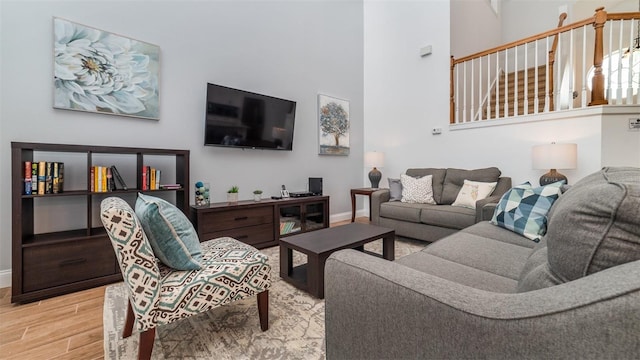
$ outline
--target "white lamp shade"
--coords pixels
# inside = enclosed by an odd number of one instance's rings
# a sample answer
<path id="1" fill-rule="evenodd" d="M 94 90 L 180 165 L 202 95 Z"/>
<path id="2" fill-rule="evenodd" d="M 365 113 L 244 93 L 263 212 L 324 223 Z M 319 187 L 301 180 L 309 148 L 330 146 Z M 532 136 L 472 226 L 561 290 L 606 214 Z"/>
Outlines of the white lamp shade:
<path id="1" fill-rule="evenodd" d="M 577 166 L 577 144 L 560 144 L 553 143 L 549 144 L 546 144 L 534 146 L 532 151 L 533 167 L 535 169 L 575 169 Z"/>
<path id="2" fill-rule="evenodd" d="M 366 167 L 370 168 L 375 167 L 379 168 L 384 167 L 384 153 L 380 152 L 366 152 L 364 158 Z"/>

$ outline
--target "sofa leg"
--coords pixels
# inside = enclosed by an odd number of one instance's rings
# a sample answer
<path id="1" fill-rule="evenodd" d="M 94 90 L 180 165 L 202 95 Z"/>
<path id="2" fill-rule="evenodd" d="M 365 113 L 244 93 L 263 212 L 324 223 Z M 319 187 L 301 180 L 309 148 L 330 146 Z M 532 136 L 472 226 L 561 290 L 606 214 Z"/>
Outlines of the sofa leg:
<path id="1" fill-rule="evenodd" d="M 123 338 L 127 338 L 127 337 L 131 336 L 134 322 L 134 316 L 132 307 L 130 302 L 128 299 L 127 304 L 127 310 L 125 318 L 125 323 L 123 331 Z"/>
<path id="2" fill-rule="evenodd" d="M 268 322 L 269 314 L 269 291 L 265 290 L 257 295 L 258 310 L 261 330 L 264 331 L 268 330 L 269 326 Z"/>
<path id="3" fill-rule="evenodd" d="M 140 334 L 139 347 L 138 356 L 138 360 L 150 360 L 154 344 L 156 328 L 155 327 L 145 331 Z"/>

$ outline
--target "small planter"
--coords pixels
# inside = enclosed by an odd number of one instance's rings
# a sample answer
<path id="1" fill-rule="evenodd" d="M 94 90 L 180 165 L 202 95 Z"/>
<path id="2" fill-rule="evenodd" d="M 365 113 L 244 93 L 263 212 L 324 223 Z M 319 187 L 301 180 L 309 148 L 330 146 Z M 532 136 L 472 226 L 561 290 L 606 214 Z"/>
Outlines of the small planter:
<path id="1" fill-rule="evenodd" d="M 254 194 L 254 201 L 256 202 L 260 202 L 261 200 L 261 194 Z"/>
<path id="2" fill-rule="evenodd" d="M 227 199 L 228 203 L 237 203 L 238 201 L 238 193 L 227 193 Z"/>

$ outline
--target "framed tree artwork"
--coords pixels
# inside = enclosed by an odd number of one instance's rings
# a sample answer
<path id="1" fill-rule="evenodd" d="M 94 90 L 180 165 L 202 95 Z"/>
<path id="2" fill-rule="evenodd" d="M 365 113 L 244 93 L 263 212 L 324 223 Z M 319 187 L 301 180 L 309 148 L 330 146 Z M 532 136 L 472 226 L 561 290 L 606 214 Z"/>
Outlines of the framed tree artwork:
<path id="1" fill-rule="evenodd" d="M 325 95 L 319 94 L 318 99 L 319 135 L 319 155 L 336 155 L 345 156 L 349 155 L 350 149 L 349 141 L 350 125 L 349 101 Z"/>
<path id="2" fill-rule="evenodd" d="M 160 50 L 158 46 L 54 17 L 53 21 L 54 45 L 54 108 L 138 117 L 159 120 L 159 54 Z"/>

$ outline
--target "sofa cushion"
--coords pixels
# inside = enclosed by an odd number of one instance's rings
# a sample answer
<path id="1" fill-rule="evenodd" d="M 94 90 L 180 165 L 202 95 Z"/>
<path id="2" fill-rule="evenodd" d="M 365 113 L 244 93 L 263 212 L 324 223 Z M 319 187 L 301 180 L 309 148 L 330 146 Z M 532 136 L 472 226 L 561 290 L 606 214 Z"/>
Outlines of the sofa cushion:
<path id="1" fill-rule="evenodd" d="M 432 180 L 432 176 L 428 175 L 420 178 L 415 178 L 401 173 L 402 193 L 401 201 L 407 203 L 436 204 L 433 197 Z"/>
<path id="2" fill-rule="evenodd" d="M 600 171 L 586 177 L 575 184 L 556 202 L 552 216 L 549 220 L 548 230 L 546 236 L 549 265 L 554 275 L 564 283 L 611 267 L 640 259 L 640 168 L 619 168 L 604 168 Z"/>
<path id="3" fill-rule="evenodd" d="M 482 221 L 459 231 L 461 234 L 468 233 L 502 242 L 525 247 L 533 250 L 539 243 L 533 242 L 522 236 L 511 231 L 492 224 L 488 221 Z"/>
<path id="4" fill-rule="evenodd" d="M 496 188 L 497 182 L 488 183 L 472 181 L 465 179 L 463 185 L 456 198 L 452 206 L 457 206 L 470 208 L 475 210 L 477 201 L 487 198 L 494 190 Z"/>
<path id="5" fill-rule="evenodd" d="M 420 216 L 420 222 L 426 224 L 438 226 L 455 229 L 461 229 L 473 225 L 475 222 L 475 211 L 472 209 L 460 207 L 456 207 L 449 205 L 434 205 L 423 207 Z"/>
<path id="6" fill-rule="evenodd" d="M 490 168 L 467 170 L 451 168 L 447 169 L 443 185 L 442 194 L 440 201 L 436 200 L 437 204 L 443 204 L 450 205 L 455 201 L 458 194 L 464 183 L 464 180 L 468 180 L 482 182 L 497 182 L 502 172 L 497 167 L 490 167 Z"/>
<path id="7" fill-rule="evenodd" d="M 418 204 L 414 204 L 398 202 L 385 202 L 380 205 L 380 217 L 393 219 L 416 223 L 420 223 L 420 214 L 423 207 L 430 206 L 438 206 L 436 205 Z"/>
<path id="8" fill-rule="evenodd" d="M 546 233 L 547 221 L 547 213 L 560 194 L 560 189 L 564 181 L 539 187 L 533 188 L 529 182 L 513 187 L 502 196 L 496 208 L 491 221 L 494 224 L 515 232 L 524 236 L 536 242 Z"/>
<path id="9" fill-rule="evenodd" d="M 476 269 L 512 279 L 517 282 L 519 278 L 525 263 L 531 252 L 530 248 L 503 242 L 470 233 L 462 233 L 458 232 L 431 244 L 422 251 L 447 260 L 468 266 Z"/>
<path id="10" fill-rule="evenodd" d="M 440 204 L 442 195 L 443 187 L 444 180 L 446 175 L 446 169 L 434 168 L 414 168 L 406 170 L 406 175 L 414 177 L 421 177 L 425 176 L 430 175 L 432 176 L 432 180 L 433 196 L 436 203 Z"/>
<path id="11" fill-rule="evenodd" d="M 502 276 L 465 265 L 436 256 L 423 251 L 419 251 L 396 260 L 396 262 L 419 271 L 471 287 L 492 292 L 511 293 L 516 292 L 517 281 L 507 277 Z"/>

